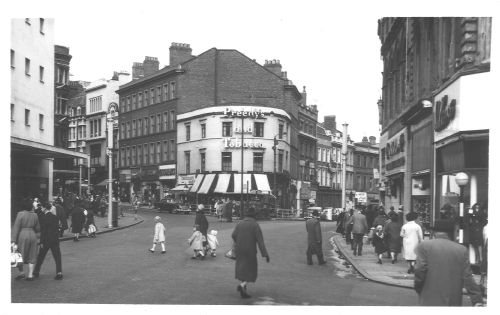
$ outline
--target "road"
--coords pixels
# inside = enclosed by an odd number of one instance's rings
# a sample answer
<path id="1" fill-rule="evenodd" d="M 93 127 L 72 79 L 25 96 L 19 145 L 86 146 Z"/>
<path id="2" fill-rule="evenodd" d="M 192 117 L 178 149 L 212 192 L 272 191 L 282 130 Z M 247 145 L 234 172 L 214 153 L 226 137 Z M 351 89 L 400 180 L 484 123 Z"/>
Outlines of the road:
<path id="1" fill-rule="evenodd" d="M 158 252 L 152 254 L 147 251 L 152 243 L 155 211 L 139 210 L 144 222 L 134 227 L 100 235 L 95 239 L 83 239 L 79 242 L 66 241 L 61 243 L 64 280 L 54 281 L 55 268 L 52 256 L 48 254 L 40 274 L 40 278 L 33 282 L 12 280 L 12 302 L 29 303 L 151 304 L 188 305 L 292 305 L 413 306 L 417 304 L 416 294 L 411 290 L 374 283 L 363 279 L 342 264 L 335 256 L 330 245 L 326 241 L 335 227 L 335 223 L 322 223 L 324 243 L 323 247 L 328 263 L 324 266 L 306 265 L 306 244 L 305 223 L 301 221 L 259 221 L 272 262 L 268 263 L 259 255 L 259 275 L 255 284 L 249 284 L 248 289 L 251 299 L 241 299 L 236 291 L 237 281 L 234 277 L 234 261 L 225 258 L 222 254 L 232 246 L 230 236 L 235 223 L 217 222 L 217 218 L 209 217 L 210 229 L 218 230 L 219 247 L 217 258 L 209 257 L 203 261 L 190 259 L 190 255 L 187 251 L 187 239 L 191 234 L 195 215 L 160 214 L 167 229 L 167 252 L 164 256 Z"/>

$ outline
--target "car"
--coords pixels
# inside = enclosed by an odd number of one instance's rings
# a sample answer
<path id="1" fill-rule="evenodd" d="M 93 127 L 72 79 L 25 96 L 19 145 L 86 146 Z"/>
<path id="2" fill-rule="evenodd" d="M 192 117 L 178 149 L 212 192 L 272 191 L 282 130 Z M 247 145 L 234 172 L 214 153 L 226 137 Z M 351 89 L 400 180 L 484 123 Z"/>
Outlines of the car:
<path id="1" fill-rule="evenodd" d="M 161 199 L 161 200 L 155 203 L 155 208 L 159 209 L 160 212 L 166 211 L 170 213 L 177 213 L 180 209 L 180 207 L 178 203 L 173 202 L 169 199 Z"/>
<path id="2" fill-rule="evenodd" d="M 315 210 L 317 210 L 320 215 L 322 212 L 322 208 L 320 207 L 308 207 L 304 212 L 304 216 L 303 216 L 305 220 L 312 218 L 312 212 Z"/>

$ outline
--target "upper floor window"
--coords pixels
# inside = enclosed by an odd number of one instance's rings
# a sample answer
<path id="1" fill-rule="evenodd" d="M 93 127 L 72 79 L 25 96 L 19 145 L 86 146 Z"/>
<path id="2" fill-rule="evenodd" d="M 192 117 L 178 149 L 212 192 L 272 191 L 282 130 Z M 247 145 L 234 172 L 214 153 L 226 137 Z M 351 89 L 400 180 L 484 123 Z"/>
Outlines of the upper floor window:
<path id="1" fill-rule="evenodd" d="M 186 124 L 185 126 L 186 130 L 185 128 L 186 132 L 186 141 L 190 141 L 190 133 L 191 129 L 190 126 L 191 128 L 190 124 Z"/>
<path id="2" fill-rule="evenodd" d="M 44 83 L 44 68 L 43 66 L 39 66 L 39 81 L 42 83 Z"/>
<path id="3" fill-rule="evenodd" d="M 43 114 L 39 114 L 39 128 L 40 130 L 44 130 L 44 116 Z"/>
<path id="4" fill-rule="evenodd" d="M 10 62 L 11 68 L 15 68 L 15 51 L 11 49 L 10 52 Z"/>
<path id="5" fill-rule="evenodd" d="M 169 123 L 168 120 L 168 112 L 164 112 L 163 115 L 163 121 L 164 127 L 163 125 L 164 131 L 166 131 L 168 130 Z"/>
<path id="6" fill-rule="evenodd" d="M 136 108 L 136 104 L 137 106 L 136 100 L 137 102 L 136 95 L 137 94 L 133 94 L 132 97 L 132 106 L 131 106 L 132 108 L 130 109 L 135 110 Z"/>
<path id="7" fill-rule="evenodd" d="M 26 126 L 30 126 L 30 111 L 29 109 L 25 109 L 25 124 Z"/>
<path id="8" fill-rule="evenodd" d="M 262 122 L 255 122 L 254 125 L 254 137 L 264 137 L 264 123 Z"/>
<path id="9" fill-rule="evenodd" d="M 154 115 L 152 116 L 150 116 L 150 132 L 151 134 L 155 132 L 156 124 L 156 119 Z"/>
<path id="10" fill-rule="evenodd" d="M 151 88 L 150 93 L 151 104 L 155 104 L 155 89 L 153 88 Z"/>
<path id="11" fill-rule="evenodd" d="M 232 171 L 232 153 L 230 152 L 222 152 L 222 171 Z"/>
<path id="12" fill-rule="evenodd" d="M 185 153 L 184 151 L 185 165 L 185 173 L 188 174 L 190 173 L 190 151 L 186 151 Z"/>
<path id="13" fill-rule="evenodd" d="M 149 95 L 148 90 L 145 90 L 144 93 L 144 106 L 150 105 L 149 104 Z"/>
<path id="14" fill-rule="evenodd" d="M 164 84 L 163 87 L 163 101 L 169 100 L 168 99 L 168 84 Z"/>
<path id="15" fill-rule="evenodd" d="M 10 115 L 11 121 L 14 121 L 15 105 L 12 103 L 11 104 L 11 108 Z"/>
<path id="16" fill-rule="evenodd" d="M 29 76 L 30 74 L 30 60 L 29 58 L 25 58 L 25 74 Z"/>
<path id="17" fill-rule="evenodd" d="M 284 129 L 284 125 L 281 121 L 279 124 L 279 128 L 278 135 L 279 139 L 283 139 Z"/>
<path id="18" fill-rule="evenodd" d="M 160 86 L 158 86 L 157 89 L 157 102 L 161 102 L 161 92 L 162 90 Z"/>
<path id="19" fill-rule="evenodd" d="M 222 136 L 225 137 L 231 137 L 232 135 L 232 122 L 223 122 L 222 127 Z"/>
<path id="20" fill-rule="evenodd" d="M 142 106 L 143 99 L 142 98 L 142 92 L 138 93 L 138 108 L 141 108 Z"/>
<path id="21" fill-rule="evenodd" d="M 204 138 L 202 139 L 206 138 L 206 123 L 202 123 L 201 126 L 201 138 Z"/>
<path id="22" fill-rule="evenodd" d="M 40 30 L 39 30 L 41 34 L 44 34 L 44 22 L 45 22 L 43 18 L 41 18 L 39 19 L 40 23 Z"/>
<path id="23" fill-rule="evenodd" d="M 263 172 L 263 153 L 261 152 L 254 152 L 253 155 L 253 171 L 256 172 Z"/>
<path id="24" fill-rule="evenodd" d="M 200 152 L 200 170 L 202 173 L 205 172 L 206 164 L 206 153 L 204 152 Z"/>
<path id="25" fill-rule="evenodd" d="M 176 96 L 176 84 L 175 82 L 171 82 L 170 85 L 170 99 L 174 99 Z"/>
<path id="26" fill-rule="evenodd" d="M 175 116 L 175 111 L 170 111 L 170 129 L 176 129 Z"/>
<path id="27" fill-rule="evenodd" d="M 147 117 L 144 118 L 143 127 L 143 135 L 147 135 L 148 133 L 149 124 L 148 119 Z"/>

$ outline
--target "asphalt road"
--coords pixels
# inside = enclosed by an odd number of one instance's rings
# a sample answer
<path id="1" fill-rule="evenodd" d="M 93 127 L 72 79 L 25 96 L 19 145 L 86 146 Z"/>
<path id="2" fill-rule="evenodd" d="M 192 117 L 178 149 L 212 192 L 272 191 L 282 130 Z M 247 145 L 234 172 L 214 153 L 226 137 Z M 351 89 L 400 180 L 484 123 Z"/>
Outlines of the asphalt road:
<path id="1" fill-rule="evenodd" d="M 301 221 L 259 221 L 271 260 L 269 264 L 259 255 L 259 275 L 256 284 L 249 284 L 248 289 L 251 299 L 241 299 L 236 291 L 237 281 L 234 277 L 234 262 L 224 257 L 223 253 L 231 247 L 230 235 L 235 223 L 218 223 L 216 218 L 208 217 L 211 229 L 217 230 L 220 247 L 216 258 L 209 257 L 203 261 L 189 259 L 187 239 L 191 234 L 195 215 L 160 213 L 167 230 L 167 252 L 164 256 L 157 251 L 154 255 L 148 252 L 152 244 L 155 211 L 140 210 L 140 216 L 146 220 L 142 223 L 130 228 L 100 235 L 95 239 L 83 239 L 79 242 L 66 241 L 61 243 L 64 280 L 54 281 L 55 267 L 51 254 L 48 254 L 38 279 L 32 282 L 12 280 L 12 303 L 158 304 L 179 305 L 290 305 L 413 306 L 417 304 L 417 295 L 411 290 L 374 283 L 363 279 L 346 267 L 335 256 L 330 245 L 326 241 L 335 227 L 335 223 L 322 223 L 324 243 L 323 248 L 329 263 L 319 267 L 314 256 L 314 266 L 307 266 L 305 257 L 306 245 L 305 223 Z M 13 270 L 12 279 L 16 276 Z"/>

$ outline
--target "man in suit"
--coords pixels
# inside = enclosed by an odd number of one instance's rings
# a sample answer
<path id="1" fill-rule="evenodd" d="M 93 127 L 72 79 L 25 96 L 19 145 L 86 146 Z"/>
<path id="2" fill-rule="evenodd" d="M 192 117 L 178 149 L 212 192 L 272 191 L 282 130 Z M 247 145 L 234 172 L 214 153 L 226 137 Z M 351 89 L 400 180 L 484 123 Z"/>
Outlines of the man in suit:
<path id="1" fill-rule="evenodd" d="M 56 264 L 56 275 L 55 279 L 59 280 L 63 279 L 62 271 L 61 254 L 59 243 L 59 221 L 56 215 L 50 212 L 51 204 L 44 204 L 42 208 L 43 208 L 43 212 L 40 223 L 41 225 L 40 248 L 39 253 L 37 258 L 37 262 L 33 273 L 34 277 L 39 277 L 39 273 L 44 260 L 47 253 L 50 248 Z"/>
<path id="2" fill-rule="evenodd" d="M 465 287 L 471 299 L 473 305 L 482 307 L 483 301 L 480 288 L 473 279 L 469 261 L 467 248 L 460 244 L 450 240 L 450 234 L 453 233 L 454 225 L 452 221 L 446 220 L 437 220 L 432 228 L 434 236 L 432 240 L 426 240 L 418 244 L 415 250 L 417 257 L 415 271 L 414 287 L 419 296 L 419 304 L 423 306 L 462 306 L 462 288 Z"/>
<path id="3" fill-rule="evenodd" d="M 315 254 L 317 255 L 319 265 L 324 265 L 326 262 L 323 257 L 322 246 L 322 237 L 320 223 L 318 218 L 319 214 L 317 210 L 313 210 L 312 214 L 312 218 L 308 219 L 306 222 L 306 230 L 308 234 L 308 238 L 307 259 L 307 265 L 313 265 L 312 259 L 312 255 Z"/>
<path id="4" fill-rule="evenodd" d="M 354 243 L 353 252 L 354 256 L 359 255 L 357 256 L 362 256 L 363 237 L 368 231 L 368 227 L 366 217 L 360 212 L 362 211 L 358 209 L 349 219 L 348 224 L 352 223 L 353 245 Z"/>

